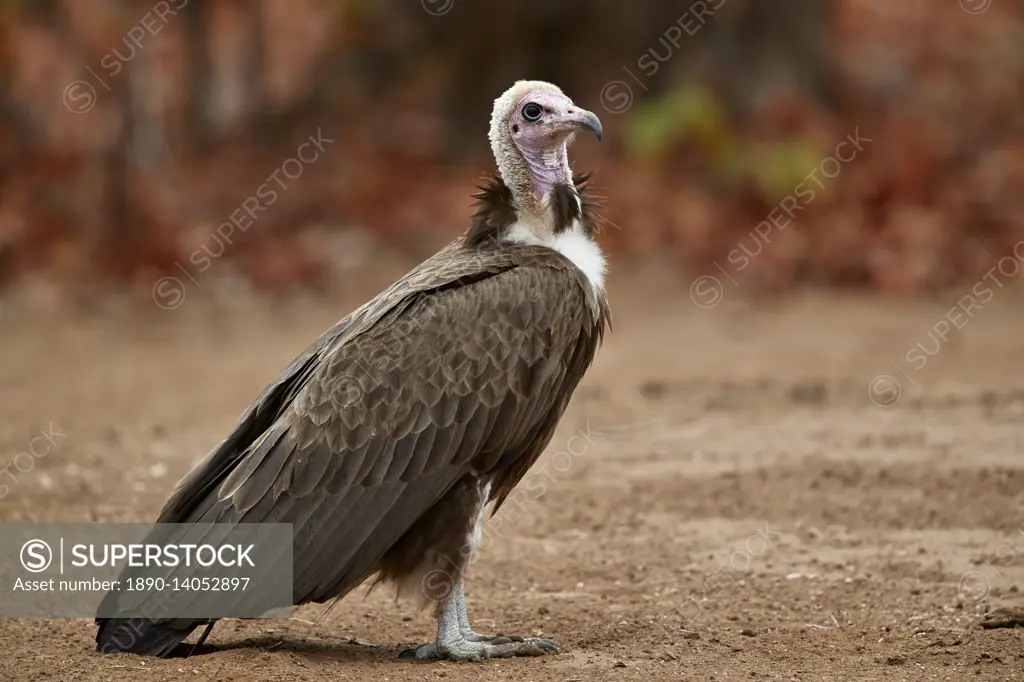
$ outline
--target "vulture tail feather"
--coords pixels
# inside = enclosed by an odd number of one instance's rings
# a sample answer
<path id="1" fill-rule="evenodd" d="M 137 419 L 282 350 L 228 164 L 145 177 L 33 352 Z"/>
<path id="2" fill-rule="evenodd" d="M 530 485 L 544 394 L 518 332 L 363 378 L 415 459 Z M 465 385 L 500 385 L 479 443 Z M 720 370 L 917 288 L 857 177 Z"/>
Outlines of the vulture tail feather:
<path id="1" fill-rule="evenodd" d="M 127 653 L 164 658 L 169 657 L 179 644 L 185 640 L 195 627 L 181 629 L 142 618 L 121 619 L 107 618 L 97 620 L 99 627 L 96 638 L 96 651 L 105 654 Z"/>

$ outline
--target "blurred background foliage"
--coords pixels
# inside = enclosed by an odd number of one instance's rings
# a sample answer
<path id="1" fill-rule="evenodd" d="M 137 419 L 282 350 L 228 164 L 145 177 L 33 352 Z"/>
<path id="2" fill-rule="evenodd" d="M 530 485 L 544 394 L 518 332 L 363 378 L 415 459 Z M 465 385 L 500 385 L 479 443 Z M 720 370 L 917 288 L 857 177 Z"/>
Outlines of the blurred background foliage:
<path id="1" fill-rule="evenodd" d="M 1024 0 L 631 0 L 552 0 L 536 3 L 502 0 L 4 0 L 0 13 L 0 289 L 39 297 L 88 296 L 114 289 L 145 292 L 159 274 L 180 270 L 191 254 L 216 241 L 215 231 L 312 134 L 335 140 L 244 233 L 235 232 L 204 281 L 229 281 L 268 290 L 337 287 L 352 269 L 388 250 L 424 255 L 465 227 L 474 181 L 492 166 L 486 133 L 492 100 L 519 77 L 551 80 L 605 121 L 605 143 L 582 142 L 573 152 L 576 169 L 595 169 L 610 224 L 601 241 L 622 259 L 668 258 L 688 275 L 712 270 L 741 244 L 760 255 L 733 276 L 761 295 L 810 284 L 917 293 L 980 278 L 1024 236 Z M 755 241 L 752 232 L 849 135 L 870 140 L 785 227 Z"/>

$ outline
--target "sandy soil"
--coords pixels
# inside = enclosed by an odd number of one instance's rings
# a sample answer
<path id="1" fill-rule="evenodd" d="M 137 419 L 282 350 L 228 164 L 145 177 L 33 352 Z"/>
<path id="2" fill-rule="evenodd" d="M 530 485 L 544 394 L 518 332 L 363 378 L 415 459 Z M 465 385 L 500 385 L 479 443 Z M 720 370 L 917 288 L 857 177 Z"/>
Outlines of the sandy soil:
<path id="1" fill-rule="evenodd" d="M 203 655 L 164 661 L 92 653 L 94 627 L 86 620 L 0 621 L 0 680 L 447 680 L 891 680 L 1024 680 L 1024 629 L 982 629 L 986 612 L 1024 604 L 1024 458 L 1023 299 L 1005 289 L 938 347 L 932 329 L 962 292 L 920 303 L 806 295 L 775 304 L 745 304 L 734 289 L 712 310 L 693 305 L 682 282 L 665 273 L 617 274 L 611 289 L 616 327 L 576 397 L 527 494 L 493 520 L 468 584 L 470 615 L 479 630 L 555 636 L 565 651 L 560 655 L 472 664 L 412 663 L 395 659 L 399 649 L 432 638 L 432 618 L 382 591 L 351 595 L 314 626 L 324 606 L 304 606 L 291 621 L 222 621 Z M 319 332 L 398 273 L 383 267 L 340 300 L 233 301 L 219 305 L 190 298 L 178 309 L 79 310 L 61 315 L 7 311 L 0 321 L 0 453 L 2 466 L 40 431 L 53 428 L 58 446 L 24 473 L 0 502 L 0 521 L 152 521 L 176 479 L 224 435 L 258 391 Z M 918 343 L 933 352 L 919 370 L 907 357 Z"/>

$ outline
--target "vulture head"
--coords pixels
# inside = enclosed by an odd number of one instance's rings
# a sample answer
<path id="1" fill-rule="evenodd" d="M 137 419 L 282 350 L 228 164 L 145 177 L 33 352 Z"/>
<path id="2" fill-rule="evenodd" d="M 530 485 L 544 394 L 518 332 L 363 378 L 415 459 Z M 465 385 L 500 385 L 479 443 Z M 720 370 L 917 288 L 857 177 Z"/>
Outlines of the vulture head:
<path id="1" fill-rule="evenodd" d="M 595 114 L 579 107 L 555 85 L 541 81 L 518 81 L 495 101 L 490 127 L 489 138 L 502 180 L 512 193 L 521 218 L 523 213 L 542 222 L 554 188 L 561 186 L 572 186 L 573 181 L 566 151 L 577 132 L 591 130 L 600 141 L 602 134 L 601 122 Z"/>

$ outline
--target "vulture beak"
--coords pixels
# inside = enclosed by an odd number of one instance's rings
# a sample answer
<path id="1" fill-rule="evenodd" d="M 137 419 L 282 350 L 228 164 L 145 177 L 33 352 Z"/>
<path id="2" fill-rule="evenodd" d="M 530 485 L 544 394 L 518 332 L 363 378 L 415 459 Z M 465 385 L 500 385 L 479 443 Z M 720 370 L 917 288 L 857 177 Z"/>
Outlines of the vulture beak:
<path id="1" fill-rule="evenodd" d="M 600 142 L 602 138 L 602 125 L 600 119 L 592 112 L 575 107 L 570 107 L 562 120 L 575 131 L 584 128 L 588 128 L 594 132 Z"/>

